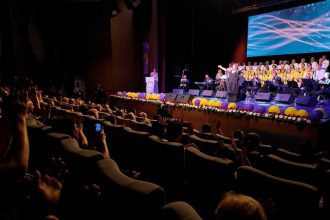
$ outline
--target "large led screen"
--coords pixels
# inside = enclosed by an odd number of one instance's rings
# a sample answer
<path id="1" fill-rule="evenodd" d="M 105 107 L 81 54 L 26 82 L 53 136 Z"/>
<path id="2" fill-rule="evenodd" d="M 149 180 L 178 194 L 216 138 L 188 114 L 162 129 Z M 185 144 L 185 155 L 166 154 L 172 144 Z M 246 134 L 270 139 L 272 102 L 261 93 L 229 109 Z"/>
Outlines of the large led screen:
<path id="1" fill-rule="evenodd" d="M 257 15 L 249 17 L 248 26 L 247 57 L 267 56 L 274 55 L 293 54 L 306 53 L 325 52 L 330 51 L 330 0 L 319 2 L 282 10 Z"/>

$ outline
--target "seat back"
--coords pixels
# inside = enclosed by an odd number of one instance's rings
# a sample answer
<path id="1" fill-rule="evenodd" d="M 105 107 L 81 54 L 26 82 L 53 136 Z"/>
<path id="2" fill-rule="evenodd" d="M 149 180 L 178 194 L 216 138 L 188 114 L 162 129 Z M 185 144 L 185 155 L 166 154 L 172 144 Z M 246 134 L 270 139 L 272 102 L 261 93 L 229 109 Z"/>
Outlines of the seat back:
<path id="1" fill-rule="evenodd" d="M 304 163 L 304 158 L 300 154 L 292 152 L 283 148 L 278 148 L 274 153 L 275 155 L 287 160 L 294 162 L 300 163 Z"/>
<path id="2" fill-rule="evenodd" d="M 219 149 L 219 142 L 214 140 L 209 140 L 200 138 L 195 135 L 190 135 L 189 138 L 190 143 L 194 143 L 200 150 L 201 151 L 209 155 L 215 155 L 215 154 Z"/>
<path id="3" fill-rule="evenodd" d="M 144 132 L 150 132 L 151 128 L 151 126 L 146 124 L 143 122 L 139 122 L 134 120 L 130 120 L 129 123 L 129 127 L 133 129 L 134 130 Z"/>
<path id="4" fill-rule="evenodd" d="M 126 138 L 124 137 L 123 126 L 121 125 L 114 125 L 107 121 L 106 121 L 102 123 L 105 133 L 107 137 L 107 143 L 111 157 L 112 158 L 120 165 L 124 163 L 123 159 L 125 156 L 124 145 L 124 141 Z"/>
<path id="5" fill-rule="evenodd" d="M 272 154 L 271 154 L 264 157 L 263 167 L 259 167 L 263 170 L 267 172 L 276 176 L 306 183 L 316 186 L 318 186 L 320 178 L 320 176 L 316 166 L 314 165 L 293 162 L 279 157 Z"/>
<path id="6" fill-rule="evenodd" d="M 223 135 L 217 134 L 216 135 L 217 139 L 221 140 L 226 144 L 231 144 L 231 139 L 230 138 Z"/>
<path id="7" fill-rule="evenodd" d="M 148 182 L 136 180 L 128 177 L 121 172 L 117 164 L 112 159 L 106 159 L 97 161 L 97 166 L 98 170 L 97 175 L 97 182 L 103 190 L 106 207 L 109 219 L 156 219 L 159 214 L 161 209 L 165 204 L 165 192 L 161 187 L 155 184 Z"/>
<path id="8" fill-rule="evenodd" d="M 234 162 L 230 160 L 211 156 L 204 153 L 200 151 L 194 147 L 187 147 L 185 150 L 185 172 L 188 194 L 192 203 L 196 208 L 198 212 L 204 215 L 213 214 L 214 211 L 219 201 L 221 194 L 229 190 L 233 190 L 233 180 L 234 176 L 235 168 Z M 213 217 L 212 215 L 207 217 Z"/>
<path id="9" fill-rule="evenodd" d="M 202 218 L 200 216 L 192 206 L 185 202 L 181 201 L 176 201 L 178 202 L 174 202 L 167 204 L 161 209 L 160 220 L 202 220 Z"/>
<path id="10" fill-rule="evenodd" d="M 240 193 L 246 194 L 260 201 L 271 201 L 273 210 L 267 213 L 270 219 L 317 219 L 316 214 L 318 209 L 319 199 L 319 194 L 317 188 L 311 185 L 276 177 L 251 167 L 244 166 L 237 168 L 236 177 L 236 181 L 237 191 Z"/>
<path id="11" fill-rule="evenodd" d="M 184 146 L 180 143 L 163 141 L 156 136 L 149 136 L 147 146 L 146 144 L 145 159 L 146 164 L 145 169 L 146 174 L 151 178 L 151 180 L 160 185 L 163 186 L 168 193 L 168 195 L 172 193 L 175 189 L 179 194 L 182 186 L 183 188 L 184 180 Z"/>
<path id="12" fill-rule="evenodd" d="M 124 142 L 122 148 L 123 146 L 125 152 L 123 156 L 125 156 L 125 166 L 130 169 L 133 170 L 144 170 L 145 163 L 144 162 L 145 154 L 146 150 L 146 146 L 148 142 L 148 138 L 150 135 L 148 132 L 136 131 L 128 127 L 124 127 L 123 130 L 123 134 L 125 138 L 123 141 Z"/>

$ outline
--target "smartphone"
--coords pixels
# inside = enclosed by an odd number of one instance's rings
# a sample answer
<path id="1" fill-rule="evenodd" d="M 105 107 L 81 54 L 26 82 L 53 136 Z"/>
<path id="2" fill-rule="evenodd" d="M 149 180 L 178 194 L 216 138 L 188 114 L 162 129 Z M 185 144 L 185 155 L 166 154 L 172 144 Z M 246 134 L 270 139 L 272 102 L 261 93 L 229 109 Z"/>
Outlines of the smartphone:
<path id="1" fill-rule="evenodd" d="M 100 133 L 102 128 L 101 129 L 101 124 L 99 123 L 95 123 L 95 129 L 96 133 Z"/>

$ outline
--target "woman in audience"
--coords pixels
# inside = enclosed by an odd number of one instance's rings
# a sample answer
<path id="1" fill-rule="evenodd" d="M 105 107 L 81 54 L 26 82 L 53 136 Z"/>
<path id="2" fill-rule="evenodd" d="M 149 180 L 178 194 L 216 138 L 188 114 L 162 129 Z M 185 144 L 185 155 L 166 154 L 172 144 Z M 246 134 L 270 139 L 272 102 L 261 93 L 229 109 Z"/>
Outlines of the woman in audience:
<path id="1" fill-rule="evenodd" d="M 260 142 L 260 136 L 256 133 L 251 132 L 244 136 L 244 132 L 238 130 L 234 132 L 235 136 L 239 138 L 240 138 L 244 137 L 237 142 L 241 144 L 240 151 L 238 150 L 236 141 L 235 140 L 233 135 L 231 138 L 231 146 L 233 150 L 236 154 L 237 161 L 242 165 L 248 166 L 252 166 L 251 165 L 249 158 L 249 153 L 258 149 Z"/>
<path id="2" fill-rule="evenodd" d="M 106 104 L 104 107 L 104 112 L 109 114 L 113 114 L 113 113 L 110 107 L 108 107 L 110 106 Z"/>
<path id="3" fill-rule="evenodd" d="M 232 193 L 226 194 L 216 209 L 215 214 L 215 220 L 267 220 L 266 214 L 263 208 L 260 203 L 251 197 L 245 195 Z"/>
<path id="4" fill-rule="evenodd" d="M 133 112 L 129 112 L 126 116 L 126 119 L 130 119 L 131 120 L 136 121 L 136 117 L 134 113 Z"/>
<path id="5" fill-rule="evenodd" d="M 115 115 L 120 117 L 124 119 L 125 118 L 125 114 L 124 110 L 118 109 L 117 111 L 116 109 Z"/>
<path id="6" fill-rule="evenodd" d="M 152 124 L 148 118 L 146 113 L 144 112 L 140 112 L 139 114 L 138 112 L 138 117 L 143 118 L 142 122 L 148 125 L 152 126 Z"/>
<path id="7" fill-rule="evenodd" d="M 99 117 L 98 110 L 95 108 L 93 108 L 88 111 L 88 115 L 95 117 L 95 119 L 99 119 Z"/>
<path id="8" fill-rule="evenodd" d="M 236 129 L 233 133 L 233 138 L 237 140 L 235 141 L 236 145 L 238 148 L 242 148 L 243 144 L 244 136 L 244 132 L 240 129 Z"/>
<path id="9" fill-rule="evenodd" d="M 167 120 L 166 140 L 170 142 L 176 142 L 181 143 L 182 139 L 182 123 L 180 121 L 171 119 L 173 120 Z"/>

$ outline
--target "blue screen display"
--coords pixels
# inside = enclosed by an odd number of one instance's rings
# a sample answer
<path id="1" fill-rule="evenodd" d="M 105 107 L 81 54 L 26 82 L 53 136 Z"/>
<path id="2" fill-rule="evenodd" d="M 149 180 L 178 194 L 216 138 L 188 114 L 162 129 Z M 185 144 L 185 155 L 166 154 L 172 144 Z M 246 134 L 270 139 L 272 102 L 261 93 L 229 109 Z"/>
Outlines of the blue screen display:
<path id="1" fill-rule="evenodd" d="M 248 28 L 247 57 L 251 57 L 277 55 L 289 54 L 310 53 L 330 51 L 330 0 L 309 4 L 292 8 L 262 14 L 249 17 Z"/>

